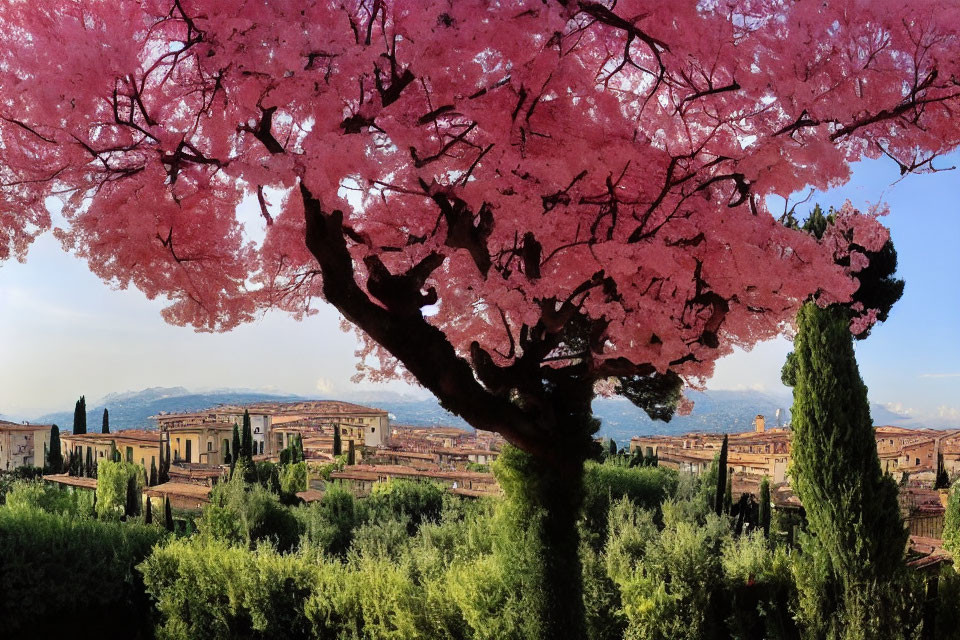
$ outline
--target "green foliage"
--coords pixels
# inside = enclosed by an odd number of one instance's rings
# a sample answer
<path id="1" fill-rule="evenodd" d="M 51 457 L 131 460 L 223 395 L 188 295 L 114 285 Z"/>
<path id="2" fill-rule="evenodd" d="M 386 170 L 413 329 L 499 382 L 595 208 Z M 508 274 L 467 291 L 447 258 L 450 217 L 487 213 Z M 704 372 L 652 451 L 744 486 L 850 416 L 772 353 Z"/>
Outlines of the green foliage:
<path id="1" fill-rule="evenodd" d="M 266 490 L 279 495 L 281 492 L 281 467 L 268 461 L 259 461 L 255 463 L 244 458 L 240 462 L 240 467 L 243 472 L 237 475 L 241 476 L 246 483 L 258 484 Z"/>
<path id="2" fill-rule="evenodd" d="M 51 426 L 50 441 L 46 462 L 49 472 L 55 474 L 60 473 L 63 469 L 64 464 L 62 452 L 62 447 L 59 434 L 59 427 L 55 424 Z"/>
<path id="3" fill-rule="evenodd" d="M 252 548 L 258 541 L 271 541 L 279 551 L 287 551 L 296 545 L 300 536 L 299 524 L 290 510 L 281 505 L 276 494 L 270 492 L 258 484 L 251 485 L 244 482 L 240 474 L 235 474 L 231 480 L 219 484 L 212 490 L 209 504 L 205 506 L 198 525 L 202 535 L 234 544 L 242 544 Z"/>
<path id="4" fill-rule="evenodd" d="M 722 512 L 730 516 L 733 512 L 732 491 L 732 476 L 727 474 L 726 485 L 723 496 L 722 508 Z"/>
<path id="5" fill-rule="evenodd" d="M 74 435 L 86 433 L 86 414 L 85 397 L 82 395 L 75 405 L 75 410 L 73 424 L 73 433 Z"/>
<path id="6" fill-rule="evenodd" d="M 354 495 L 338 484 L 328 484 L 322 500 L 295 511 L 304 532 L 304 543 L 318 548 L 325 553 L 344 557 L 352 542 L 354 529 L 361 520 Z"/>
<path id="7" fill-rule="evenodd" d="M 239 460 L 241 456 L 241 440 L 238 425 L 235 423 L 233 427 L 231 451 L 232 455 L 231 462 L 231 476 L 236 464 Z"/>
<path id="8" fill-rule="evenodd" d="M 636 406 L 644 410 L 650 418 L 655 420 L 670 421 L 682 396 L 683 379 L 672 370 L 662 374 L 657 372 L 647 376 L 622 376 L 618 378 L 616 392 L 629 400 Z"/>
<path id="9" fill-rule="evenodd" d="M 717 470 L 716 487 L 714 504 L 715 512 L 718 516 L 725 512 L 729 514 L 729 503 L 733 497 L 727 494 L 732 490 L 728 486 L 728 470 L 727 466 L 728 452 L 728 437 L 725 433 L 717 462 Z"/>
<path id="10" fill-rule="evenodd" d="M 131 523 L 102 522 L 69 511 L 50 513 L 23 502 L 0 508 L 0 614 L 4 638 L 26 638 L 77 637 L 78 628 L 85 636 L 126 639 L 151 636 L 151 609 L 134 566 L 146 557 L 163 535 L 157 529 Z"/>
<path id="11" fill-rule="evenodd" d="M 159 636 L 170 640 L 202 638 L 210 640 L 239 638 L 308 638 L 308 621 L 304 608 L 306 598 L 316 588 L 321 571 L 296 554 L 284 555 L 266 544 L 253 551 L 208 537 L 196 536 L 172 541 L 157 550 L 139 566 L 148 593 L 154 600 L 161 617 Z"/>
<path id="12" fill-rule="evenodd" d="M 356 461 L 355 444 L 353 438 L 348 441 L 347 459 L 346 464 L 349 466 L 355 465 Z"/>
<path id="13" fill-rule="evenodd" d="M 133 463 L 101 460 L 98 464 L 96 497 L 97 507 L 97 516 L 101 518 L 117 518 L 129 508 L 133 507 L 132 503 L 128 505 L 128 488 L 132 487 L 134 493 L 138 494 L 143 484 L 140 473 L 141 467 Z"/>
<path id="14" fill-rule="evenodd" d="M 308 472 L 306 462 L 298 462 L 293 464 L 289 464 L 281 466 L 279 483 L 281 493 L 294 494 L 298 492 L 305 491 L 308 487 Z"/>
<path id="15" fill-rule="evenodd" d="M 436 483 L 401 479 L 392 480 L 375 484 L 371 493 L 365 504 L 369 513 L 368 520 L 403 519 L 408 520 L 410 536 L 414 534 L 422 522 L 438 520 L 443 504 L 444 489 Z"/>
<path id="16" fill-rule="evenodd" d="M 339 425 L 334 425 L 333 444 L 333 455 L 336 457 L 342 455 L 342 446 L 340 430 Z"/>
<path id="17" fill-rule="evenodd" d="M 253 451 L 254 444 L 252 432 L 251 421 L 249 411 L 245 410 L 242 421 L 242 426 L 240 436 L 240 458 L 245 460 L 252 465 Z"/>
<path id="18" fill-rule="evenodd" d="M 956 557 L 960 558 L 960 483 L 955 483 L 950 492 L 947 505 L 942 536 L 944 548 L 952 553 Z M 960 564 L 957 564 L 958 570 L 960 572 Z"/>
<path id="19" fill-rule="evenodd" d="M 769 479 L 765 476 L 761 481 L 759 493 L 759 503 L 758 526 L 762 531 L 764 538 L 769 537 L 771 520 L 771 503 Z"/>
<path id="20" fill-rule="evenodd" d="M 342 471 L 346 463 L 346 455 L 340 455 L 332 462 L 319 465 L 315 465 L 310 468 L 310 472 L 327 482 L 331 482 L 331 474 L 336 471 Z"/>
<path id="21" fill-rule="evenodd" d="M 166 531 L 173 532 L 174 530 L 174 521 L 172 516 L 172 512 L 170 503 L 169 498 L 165 496 L 164 501 L 164 519 L 163 524 Z"/>
<path id="22" fill-rule="evenodd" d="M 104 408 L 102 420 L 102 434 L 110 434 L 109 420 L 109 416 L 108 409 Z"/>
<path id="23" fill-rule="evenodd" d="M 584 469 L 584 494 L 582 512 L 583 529 L 594 535 L 592 539 L 595 543 L 605 541 L 608 512 L 612 503 L 624 497 L 628 498 L 640 507 L 656 510 L 676 489 L 678 482 L 678 474 L 671 469 L 652 467 L 625 467 L 616 465 L 609 460 L 602 465 L 588 460 Z"/>
<path id="24" fill-rule="evenodd" d="M 6 497 L 6 506 L 12 509 L 31 509 L 43 511 L 48 513 L 78 517 L 91 517 L 93 513 L 93 500 L 91 492 L 80 490 L 74 491 L 62 489 L 57 486 L 53 486 L 41 480 L 17 480 L 12 486 Z"/>
<path id="25" fill-rule="evenodd" d="M 934 489 L 946 489 L 950 487 L 949 477 L 945 468 L 942 453 L 938 452 L 937 459 L 937 470 L 935 480 Z"/>
<path id="26" fill-rule="evenodd" d="M 124 516 L 129 519 L 140 515 L 142 501 L 140 489 L 138 485 L 138 476 L 127 478 L 126 496 L 124 508 Z"/>
<path id="27" fill-rule="evenodd" d="M 823 309 L 810 302 L 799 311 L 796 343 L 796 384 L 794 388 L 792 462 L 791 472 L 796 492 L 805 508 L 811 534 L 801 546 L 810 559 L 802 572 L 804 589 L 813 589 L 808 598 L 818 604 L 804 607 L 806 624 L 815 624 L 814 616 L 830 621 L 843 620 L 845 628 L 900 627 L 892 594 L 877 586 L 897 583 L 903 571 L 903 553 L 907 535 L 899 511 L 896 486 L 891 478 L 885 477 L 880 468 L 866 390 L 857 369 L 846 310 L 833 307 Z M 841 627 L 829 626 L 826 637 L 853 637 L 840 634 Z"/>

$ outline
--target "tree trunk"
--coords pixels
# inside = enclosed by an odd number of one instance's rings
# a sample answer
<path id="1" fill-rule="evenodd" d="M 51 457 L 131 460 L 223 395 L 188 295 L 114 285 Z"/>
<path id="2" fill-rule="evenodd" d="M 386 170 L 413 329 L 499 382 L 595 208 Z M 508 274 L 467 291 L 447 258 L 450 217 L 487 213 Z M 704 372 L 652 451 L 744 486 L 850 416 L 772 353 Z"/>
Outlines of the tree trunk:
<path id="1" fill-rule="evenodd" d="M 531 566 L 528 584 L 532 585 L 524 595 L 536 620 L 528 636 L 545 639 L 583 639 L 586 635 L 586 628 L 579 543 L 578 521 L 583 498 L 583 468 L 592 446 L 592 436 L 599 423 L 592 417 L 589 395 L 568 388 L 565 392 L 557 391 L 549 394 L 549 403 L 544 408 L 545 417 L 557 419 L 557 437 L 544 455 L 537 456 L 511 448 L 501 455 L 498 477 L 507 497 L 511 529 L 533 535 L 537 539 L 540 561 Z"/>

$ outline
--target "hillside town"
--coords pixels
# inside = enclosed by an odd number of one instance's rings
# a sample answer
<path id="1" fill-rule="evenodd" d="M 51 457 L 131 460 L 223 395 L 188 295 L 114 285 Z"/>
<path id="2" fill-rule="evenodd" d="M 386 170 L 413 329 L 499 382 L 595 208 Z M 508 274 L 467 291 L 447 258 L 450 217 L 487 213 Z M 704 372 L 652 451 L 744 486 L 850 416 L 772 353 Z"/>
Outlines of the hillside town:
<path id="1" fill-rule="evenodd" d="M 58 433 L 63 460 L 78 460 L 76 473 L 51 473 L 43 476 L 48 482 L 88 490 L 96 490 L 95 468 L 99 461 L 118 459 L 140 465 L 148 479 L 145 495 L 160 500 L 169 499 L 175 509 L 198 510 L 208 501 L 211 488 L 230 474 L 234 429 L 249 421 L 254 462 L 279 462 L 282 451 L 299 441 L 308 470 L 308 480 L 297 495 L 306 502 L 321 499 L 326 482 L 339 482 L 360 497 L 368 495 L 374 484 L 397 478 L 426 480 L 439 483 L 452 493 L 465 496 L 497 495 L 500 491 L 488 465 L 497 457 L 504 439 L 495 433 L 466 431 L 451 427 L 417 427 L 390 423 L 387 411 L 342 401 L 323 400 L 287 403 L 263 402 L 240 406 L 219 405 L 202 411 L 161 413 L 152 417 L 155 429 L 122 429 L 106 433 Z M 49 452 L 52 426 L 0 422 L 0 470 L 43 466 Z M 149 481 L 167 461 L 169 480 L 155 485 Z"/>
<path id="2" fill-rule="evenodd" d="M 878 456 L 884 472 L 894 477 L 900 487 L 899 496 L 902 515 L 917 545 L 932 546 L 931 552 L 939 553 L 939 542 L 943 529 L 947 497 L 946 487 L 937 487 L 939 471 L 951 479 L 960 475 L 960 429 L 941 430 L 878 425 L 874 430 Z M 771 483 L 773 508 L 781 511 L 802 510 L 802 505 L 791 489 L 789 473 L 792 432 L 789 425 L 767 428 L 765 415 L 757 415 L 754 420 L 754 431 L 727 435 L 727 468 L 733 485 L 732 492 L 735 497 L 747 495 L 754 499 L 759 497 L 761 482 L 766 478 Z M 656 458 L 659 466 L 699 475 L 707 471 L 718 456 L 725 436 L 718 433 L 690 433 L 677 436 L 658 435 L 633 437 L 630 442 L 630 452 L 636 455 Z"/>
<path id="3" fill-rule="evenodd" d="M 118 458 L 141 466 L 147 479 L 146 497 L 170 501 L 176 510 L 197 511 L 208 502 L 212 487 L 230 475 L 234 428 L 249 419 L 255 462 L 278 462 L 282 451 L 299 440 L 309 474 L 297 496 L 305 502 L 320 500 L 328 483 L 336 482 L 359 497 L 368 496 L 375 485 L 399 478 L 438 482 L 448 492 L 470 498 L 501 493 L 490 467 L 505 441 L 498 434 L 441 426 L 412 426 L 392 423 L 386 411 L 343 401 L 322 400 L 290 402 L 261 402 L 244 405 L 221 405 L 194 412 L 165 412 L 152 416 L 154 428 L 122 429 L 108 433 L 59 433 L 63 460 L 80 460 L 76 473 L 49 473 L 43 478 L 50 483 L 91 491 L 96 489 L 95 472 L 84 472 L 84 463 Z M 899 482 L 902 515 L 911 532 L 938 550 L 946 503 L 946 490 L 935 490 L 938 466 L 952 478 L 960 474 L 960 429 L 943 430 L 880 426 L 874 429 L 881 466 Z M 728 434 L 727 466 L 734 496 L 758 500 L 764 477 L 772 484 L 772 508 L 784 512 L 803 509 L 790 487 L 789 476 L 792 431 L 789 425 L 767 427 L 766 416 L 756 415 L 753 431 Z M 720 433 L 689 433 L 681 435 L 634 436 L 624 451 L 637 459 L 654 460 L 656 465 L 700 476 L 717 460 L 724 438 Z M 51 426 L 0 421 L 0 471 L 42 465 L 50 446 Z M 156 470 L 167 456 L 169 472 L 166 482 L 150 484 Z"/>

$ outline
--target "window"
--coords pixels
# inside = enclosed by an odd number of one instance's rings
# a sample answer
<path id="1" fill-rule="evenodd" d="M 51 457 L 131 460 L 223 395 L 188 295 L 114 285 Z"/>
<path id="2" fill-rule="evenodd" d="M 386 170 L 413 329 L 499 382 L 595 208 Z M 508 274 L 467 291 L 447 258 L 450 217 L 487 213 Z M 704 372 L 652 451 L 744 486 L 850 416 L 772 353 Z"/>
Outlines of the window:
<path id="1" fill-rule="evenodd" d="M 207 446 L 207 450 L 208 452 L 212 451 L 212 441 L 208 441 Z"/>
<path id="2" fill-rule="evenodd" d="M 920 458 L 916 458 L 915 460 L 915 464 L 918 465 L 920 464 Z"/>
<path id="3" fill-rule="evenodd" d="M 127 446 L 129 447 L 126 447 L 126 461 L 132 463 L 133 461 L 133 449 L 131 446 Z"/>

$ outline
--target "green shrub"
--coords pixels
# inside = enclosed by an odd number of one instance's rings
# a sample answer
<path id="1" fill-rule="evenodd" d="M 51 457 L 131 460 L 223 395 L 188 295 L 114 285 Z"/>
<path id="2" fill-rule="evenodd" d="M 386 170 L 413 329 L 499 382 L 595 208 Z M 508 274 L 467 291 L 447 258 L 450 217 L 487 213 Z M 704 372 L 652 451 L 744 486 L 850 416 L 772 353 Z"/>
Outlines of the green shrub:
<path id="1" fill-rule="evenodd" d="M 13 483 L 6 497 L 6 505 L 10 508 L 33 508 L 50 513 L 88 517 L 93 515 L 93 493 L 85 490 L 69 490 L 54 486 L 42 481 L 32 480 L 20 480 Z"/>
<path id="2" fill-rule="evenodd" d="M 69 513 L 48 513 L 24 504 L 0 508 L 0 623 L 3 637 L 16 638 L 77 637 L 78 632 L 100 638 L 126 638 L 151 637 L 151 610 L 135 566 L 149 554 L 151 549 L 164 535 L 159 529 L 131 523 L 103 522 Z"/>
<path id="3" fill-rule="evenodd" d="M 291 550 L 297 543 L 300 536 L 300 528 L 297 519 L 289 509 L 280 504 L 278 497 L 258 484 L 251 485 L 244 482 L 241 474 L 236 473 L 232 479 L 214 487 L 209 504 L 205 506 L 198 524 L 201 534 L 233 544 L 242 544 L 252 548 L 257 542 L 270 540 L 281 551 Z"/>
<path id="4" fill-rule="evenodd" d="M 211 640 L 239 638 L 306 638 L 310 637 L 304 602 L 315 591 L 318 573 L 316 566 L 297 554 L 281 554 L 269 545 L 262 545 L 253 550 L 231 545 L 224 541 L 201 536 L 171 541 L 167 546 L 159 547 L 138 568 L 142 574 L 147 593 L 154 599 L 161 618 L 158 630 L 161 637 L 173 640 L 202 638 Z"/>
<path id="5" fill-rule="evenodd" d="M 587 532 L 593 534 L 600 543 L 606 538 L 607 515 L 612 503 L 625 496 L 641 507 L 656 510 L 660 504 L 675 492 L 678 484 L 678 475 L 674 470 L 657 467 L 633 467 L 621 466 L 611 463 L 600 464 L 589 460 L 584 467 L 584 497 L 582 511 L 583 525 Z"/>
<path id="6" fill-rule="evenodd" d="M 128 486 L 131 480 L 135 483 L 138 495 L 145 483 L 143 468 L 138 464 L 127 462 L 117 462 L 102 460 L 98 462 L 97 475 L 97 487 L 96 494 L 97 500 L 96 511 L 99 518 L 119 518 L 124 512 L 127 499 Z"/>

